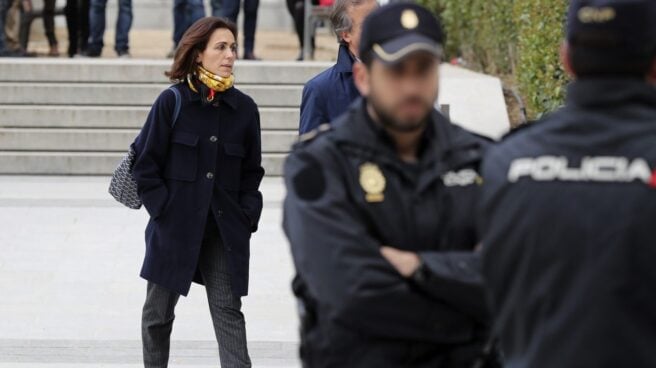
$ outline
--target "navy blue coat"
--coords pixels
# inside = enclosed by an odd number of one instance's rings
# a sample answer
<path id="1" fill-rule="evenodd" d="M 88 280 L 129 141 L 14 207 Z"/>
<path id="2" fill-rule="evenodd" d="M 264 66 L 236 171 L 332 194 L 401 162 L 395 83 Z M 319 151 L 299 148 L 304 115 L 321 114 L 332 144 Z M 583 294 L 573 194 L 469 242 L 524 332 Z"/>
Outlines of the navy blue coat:
<path id="1" fill-rule="evenodd" d="M 331 122 L 347 111 L 349 107 L 360 95 L 354 84 L 352 70 L 354 61 L 346 45 L 340 45 L 337 62 L 334 66 L 321 73 L 306 83 L 303 92 L 301 107 L 301 116 L 300 120 L 299 133 L 303 134 L 313 130 L 322 124 Z"/>
<path id="2" fill-rule="evenodd" d="M 146 229 L 146 254 L 141 273 L 143 278 L 186 296 L 192 281 L 204 283 L 196 271 L 203 236 L 208 215 L 212 213 L 216 219 L 227 254 L 233 294 L 240 296 L 247 295 L 251 233 L 256 231 L 263 204 L 259 186 L 264 173 L 261 163 L 261 140 L 258 108 L 252 99 L 235 88 L 217 95 L 218 106 L 202 105 L 200 97 L 185 84 L 174 85 L 181 93 L 181 108 L 178 120 L 172 128 L 172 117 L 175 106 L 174 91 L 166 90 L 156 99 L 140 135 L 134 143 L 137 156 L 132 173 L 137 183 L 139 195 L 151 217 Z"/>

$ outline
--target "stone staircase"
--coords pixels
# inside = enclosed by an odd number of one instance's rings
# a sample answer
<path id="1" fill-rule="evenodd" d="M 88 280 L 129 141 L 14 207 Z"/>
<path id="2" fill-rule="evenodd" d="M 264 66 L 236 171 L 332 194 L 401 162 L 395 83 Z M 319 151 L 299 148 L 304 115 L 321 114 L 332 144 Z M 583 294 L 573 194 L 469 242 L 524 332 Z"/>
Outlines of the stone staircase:
<path id="1" fill-rule="evenodd" d="M 163 73 L 171 63 L 167 60 L 94 60 L 0 59 L 0 174 L 61 175 L 106 175 L 111 174 L 144 122 L 154 98 L 169 84 Z M 235 70 L 237 87 L 252 97 L 259 105 L 262 123 L 263 166 L 269 176 L 279 176 L 284 158 L 296 139 L 302 88 L 306 81 L 331 65 L 324 63 L 267 62 L 253 62 L 239 61 Z"/>

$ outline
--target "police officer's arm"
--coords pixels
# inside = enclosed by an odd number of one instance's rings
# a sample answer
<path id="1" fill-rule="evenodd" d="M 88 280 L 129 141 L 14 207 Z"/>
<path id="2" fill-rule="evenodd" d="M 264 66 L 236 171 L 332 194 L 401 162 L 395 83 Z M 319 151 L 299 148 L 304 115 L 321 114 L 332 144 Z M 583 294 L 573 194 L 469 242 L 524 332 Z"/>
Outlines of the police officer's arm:
<path id="1" fill-rule="evenodd" d="M 297 270 L 319 305 L 319 309 L 326 311 L 332 320 L 373 336 L 424 341 L 438 341 L 445 338 L 443 334 L 453 334 L 464 318 L 451 307 L 412 289 L 412 285 L 398 274 L 379 252 L 380 243 L 369 234 L 361 217 L 345 189 L 344 180 L 334 161 L 329 157 L 322 157 L 321 162 L 304 152 L 297 152 L 292 154 L 286 162 L 285 179 L 288 190 L 284 211 L 284 228 L 290 241 Z"/>
<path id="2" fill-rule="evenodd" d="M 485 292 L 481 266 L 481 254 L 477 252 L 420 252 L 421 265 L 413 274 L 411 278 L 419 287 L 433 297 L 440 299 L 455 306 L 460 310 L 464 311 L 481 322 L 487 322 L 490 317 Z"/>
<path id="3" fill-rule="evenodd" d="M 256 232 L 263 207 L 262 193 L 258 190 L 264 174 L 264 170 L 261 165 L 261 137 L 260 118 L 258 108 L 254 105 L 253 117 L 247 135 L 246 155 L 242 163 L 240 190 L 240 205 L 250 222 L 251 226 L 251 231 Z"/>
<path id="4" fill-rule="evenodd" d="M 300 111 L 300 115 L 299 134 L 305 134 L 315 129 L 322 124 L 330 122 L 326 110 L 326 102 L 319 88 L 311 81 L 304 86 Z"/>
<path id="5" fill-rule="evenodd" d="M 386 246 L 381 248 L 381 253 L 396 269 L 401 275 L 407 278 L 423 291 L 432 297 L 454 306 L 458 309 L 469 314 L 481 322 L 486 322 L 490 316 L 487 309 L 480 267 L 480 255 L 470 252 L 422 252 L 418 254 L 414 252 L 400 250 Z"/>
<path id="6" fill-rule="evenodd" d="M 156 218 L 161 214 L 168 200 L 168 191 L 163 178 L 163 172 L 169 147 L 169 141 L 172 128 L 173 111 L 175 104 L 175 96 L 173 91 L 165 90 L 155 101 L 139 136 L 135 142 L 136 157 L 133 169 L 133 177 L 137 183 L 138 193 L 140 198 L 151 217 Z"/>

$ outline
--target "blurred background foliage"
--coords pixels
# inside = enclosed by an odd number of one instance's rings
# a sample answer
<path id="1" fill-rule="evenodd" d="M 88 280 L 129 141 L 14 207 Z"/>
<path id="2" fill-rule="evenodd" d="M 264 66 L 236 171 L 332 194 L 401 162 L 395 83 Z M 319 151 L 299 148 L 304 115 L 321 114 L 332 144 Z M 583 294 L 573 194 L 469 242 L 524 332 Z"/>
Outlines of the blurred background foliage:
<path id="1" fill-rule="evenodd" d="M 559 50 L 563 39 L 568 0 L 419 0 L 418 2 L 435 11 L 441 20 L 447 36 L 446 51 L 448 59 L 457 59 L 468 68 L 501 77 L 507 90 L 515 90 L 525 103 L 529 119 L 534 119 L 561 106 L 564 99 L 565 85 L 569 81 L 559 61 Z M 511 119 L 515 124 L 518 120 L 511 111 Z"/>

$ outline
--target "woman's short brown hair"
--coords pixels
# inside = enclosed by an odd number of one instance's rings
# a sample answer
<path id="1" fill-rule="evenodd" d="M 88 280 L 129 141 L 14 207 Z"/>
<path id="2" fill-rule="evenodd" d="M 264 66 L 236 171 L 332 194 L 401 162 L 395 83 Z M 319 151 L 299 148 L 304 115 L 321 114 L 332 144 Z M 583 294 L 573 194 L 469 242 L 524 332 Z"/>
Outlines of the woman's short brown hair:
<path id="1" fill-rule="evenodd" d="M 225 18 L 213 17 L 205 17 L 194 23 L 184 34 L 176 50 L 172 67 L 165 74 L 172 82 L 176 82 L 184 80 L 188 74 L 196 70 L 196 60 L 199 54 L 206 48 L 210 38 L 216 29 L 228 29 L 234 36 L 237 40 L 237 27 L 233 22 Z"/>

